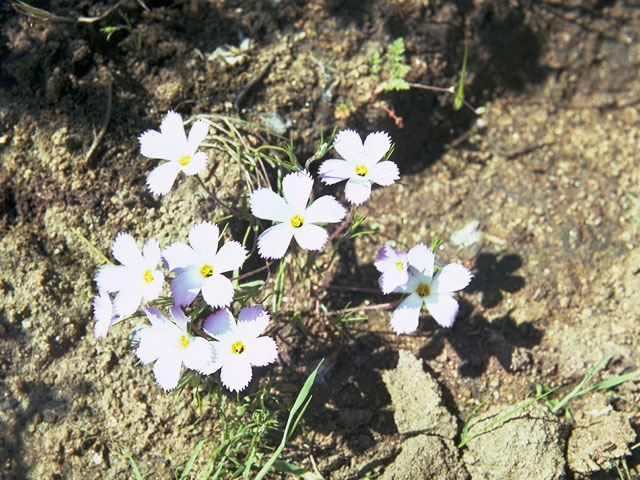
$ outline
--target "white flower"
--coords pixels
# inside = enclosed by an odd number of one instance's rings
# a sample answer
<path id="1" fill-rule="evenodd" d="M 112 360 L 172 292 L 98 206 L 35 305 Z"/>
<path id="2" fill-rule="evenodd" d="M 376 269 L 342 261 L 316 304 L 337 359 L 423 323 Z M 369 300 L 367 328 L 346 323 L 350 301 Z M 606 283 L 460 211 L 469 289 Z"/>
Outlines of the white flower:
<path id="1" fill-rule="evenodd" d="M 471 272 L 464 266 L 456 263 L 448 264 L 434 275 L 434 265 L 435 259 L 433 251 L 421 243 L 410 250 L 408 254 L 409 270 L 409 278 L 404 291 L 410 294 L 400 304 L 393 313 L 391 319 L 391 327 L 397 334 L 411 333 L 417 329 L 421 309 L 424 304 L 433 318 L 443 327 L 452 327 L 459 308 L 457 302 L 452 298 L 452 293 L 467 287 L 472 277 Z"/>
<path id="2" fill-rule="evenodd" d="M 406 285 L 409 279 L 408 256 L 406 252 L 396 250 L 388 245 L 383 245 L 379 251 L 374 265 L 382 274 L 379 279 L 379 285 L 383 293 L 386 294 L 396 291 L 401 291 Z"/>
<path id="3" fill-rule="evenodd" d="M 160 261 L 160 247 L 158 241 L 152 238 L 145 243 L 141 254 L 132 236 L 121 232 L 116 236 L 112 249 L 112 255 L 123 265 L 103 265 L 96 274 L 95 280 L 99 291 L 118 292 L 113 302 L 113 308 L 114 314 L 120 317 L 125 317 L 134 313 L 138 308 L 142 300 L 150 301 L 156 299 L 162 291 L 164 284 L 164 274 L 155 268 Z"/>
<path id="4" fill-rule="evenodd" d="M 215 351 L 217 365 L 215 369 L 221 368 L 220 376 L 222 384 L 231 391 L 240 391 L 247 387 L 252 377 L 252 367 L 268 365 L 276 360 L 278 354 L 276 342 L 269 337 L 261 336 L 269 323 L 269 316 L 267 312 L 258 306 L 244 308 L 239 314 L 237 323 L 228 309 L 220 310 L 206 319 L 203 327 L 204 331 L 213 337 L 217 341 L 211 342 Z"/>
<path id="5" fill-rule="evenodd" d="M 308 250 L 320 250 L 326 242 L 328 237 L 327 232 L 317 223 L 335 223 L 341 221 L 347 212 L 342 205 L 332 196 L 323 196 L 317 199 L 307 207 L 313 184 L 313 180 L 307 171 L 289 173 L 282 181 L 284 199 L 266 187 L 252 192 L 250 196 L 250 206 L 253 215 L 259 218 L 274 221 L 274 225 L 263 232 L 258 238 L 258 252 L 264 258 L 278 259 L 284 257 L 293 236 L 302 248 Z"/>
<path id="6" fill-rule="evenodd" d="M 208 132 L 210 124 L 207 120 L 197 120 L 190 129 L 188 140 L 185 134 L 184 126 L 180 115 L 173 111 L 168 111 L 160 126 L 160 132 L 153 130 L 147 130 L 139 136 L 140 151 L 143 156 L 167 161 L 154 168 L 147 178 L 147 184 L 151 192 L 156 195 L 167 195 L 180 171 L 188 175 L 195 175 L 204 169 L 208 158 L 204 152 L 196 152 Z"/>
<path id="7" fill-rule="evenodd" d="M 136 351 L 136 355 L 144 365 L 156 361 L 153 370 L 155 378 L 164 391 L 173 390 L 177 385 L 180 377 L 181 367 L 183 363 L 187 368 L 207 374 L 213 372 L 212 367 L 215 363 L 215 353 L 210 342 L 203 338 L 194 336 L 189 333 L 187 326 L 188 320 L 180 308 L 175 306 L 169 310 L 173 321 L 166 318 L 156 308 L 142 307 L 151 324 L 138 329 L 135 335 L 139 341 Z"/>
<path id="8" fill-rule="evenodd" d="M 220 307 L 229 305 L 233 298 L 234 287 L 231 281 L 221 274 L 238 269 L 244 262 L 247 256 L 247 250 L 237 241 L 226 242 L 218 251 L 219 228 L 214 224 L 204 221 L 191 228 L 189 234 L 189 242 L 191 246 L 179 242 L 171 245 L 164 250 L 162 255 L 167 263 L 169 270 L 178 274 L 171 284 L 172 294 L 175 304 L 182 306 L 191 304 L 201 290 L 205 301 L 212 307 Z"/>
<path id="9" fill-rule="evenodd" d="M 391 140 L 386 132 L 377 132 L 369 134 L 363 143 L 359 135 L 354 130 L 341 130 L 336 137 L 335 149 L 344 159 L 329 159 L 323 162 L 319 169 L 319 175 L 323 182 L 330 185 L 346 180 L 345 196 L 352 204 L 359 205 L 365 202 L 370 196 L 372 183 L 384 186 L 389 186 L 399 179 L 399 173 L 397 165 L 391 161 L 380 161 L 387 152 L 391 146 Z"/>
<path id="10" fill-rule="evenodd" d="M 109 294 L 105 291 L 101 290 L 98 295 L 94 297 L 93 304 L 93 311 L 96 322 L 94 328 L 94 338 L 105 338 L 111 326 L 115 324 L 120 318 L 118 315 L 114 314 L 112 300 Z"/>

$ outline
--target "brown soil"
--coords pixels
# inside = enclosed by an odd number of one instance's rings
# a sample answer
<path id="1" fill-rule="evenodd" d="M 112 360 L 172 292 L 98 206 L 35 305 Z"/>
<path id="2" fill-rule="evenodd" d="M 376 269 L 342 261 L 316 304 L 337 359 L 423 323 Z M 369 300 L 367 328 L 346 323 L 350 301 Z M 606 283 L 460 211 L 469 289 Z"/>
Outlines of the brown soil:
<path id="1" fill-rule="evenodd" d="M 154 478 L 172 478 L 175 467 L 185 463 L 199 439 L 216 435 L 216 418 L 208 411 L 198 412 L 185 395 L 176 403 L 160 391 L 148 368 L 137 366 L 123 327 L 112 330 L 106 340 L 94 340 L 91 310 L 92 279 L 100 261 L 70 229 L 75 228 L 106 253 L 118 231 L 128 231 L 139 239 L 154 235 L 163 245 L 182 238 L 192 224 L 224 214 L 184 177 L 168 197 L 159 201 L 148 193 L 144 179 L 156 162 L 139 156 L 136 136 L 157 126 L 168 108 L 184 115 L 222 113 L 262 124 L 276 113 L 299 158 L 310 157 L 321 135 L 334 127 L 388 131 L 396 146 L 393 158 L 400 167 L 403 183 L 376 191 L 362 211 L 378 232 L 343 246 L 333 283 L 376 288 L 377 276 L 372 264 L 379 246 L 386 241 L 406 249 L 436 234 L 444 238 L 440 261 L 461 261 L 476 274 L 471 286 L 458 297 L 461 308 L 455 327 L 445 331 L 424 315 L 417 333 L 397 338 L 389 329 L 389 311 L 370 313 L 368 322 L 346 327 L 346 336 L 308 316 L 301 321 L 312 328 L 308 338 L 295 330 L 296 347 L 282 345 L 277 372 L 287 385 L 279 389 L 286 403 L 319 358 L 329 357 L 305 420 L 305 432 L 284 457 L 309 469 L 312 455 L 325 478 L 354 479 L 383 472 L 401 453 L 407 434 L 398 430 L 394 404 L 381 374 L 397 367 L 399 349 L 411 352 L 440 386 L 443 404 L 461 423 L 481 400 L 506 407 L 520 402 L 540 384 L 572 388 L 608 351 L 615 354 L 598 379 L 638 369 L 640 321 L 640 224 L 631 220 L 634 207 L 625 194 L 639 195 L 640 11 L 632 0 L 544 1 L 318 1 L 147 1 L 148 11 L 132 0 L 96 23 L 45 22 L 17 13 L 9 1 L 0 5 L 0 390 L 0 468 L 2 478 L 132 478 L 129 461 L 113 452 L 112 441 L 129 450 L 143 471 L 155 471 Z M 629 451 L 629 432 L 617 443 L 609 423 L 598 444 L 598 428 L 566 441 L 594 408 L 580 399 L 571 405 L 576 421 L 545 429 L 548 444 L 569 445 L 574 462 L 554 464 L 566 478 L 608 478 L 624 456 L 632 478 L 640 477 L 638 450 Z M 466 37 L 470 44 L 466 96 L 473 105 L 487 108 L 481 119 L 465 109 L 453 111 L 451 96 L 414 89 L 370 98 L 376 81 L 369 73 L 369 56 L 404 36 L 411 81 L 446 87 L 457 84 Z M 637 430 L 640 389 L 632 380 L 605 397 L 617 423 Z M 210 164 L 207 181 L 232 203 L 239 187 L 231 161 L 220 154 Z M 66 18 L 103 14 L 108 2 L 35 0 L 30 3 Z M 242 60 L 232 66 L 209 55 L 218 47 L 238 47 L 240 34 L 252 41 Z M 388 301 L 391 297 L 333 294 L 325 298 L 331 308 Z M 484 238 L 470 245 L 455 245 L 451 235 L 476 220 Z M 90 159 L 86 156 L 104 120 L 112 84 L 112 105 L 107 132 Z M 606 462 L 576 454 L 576 438 L 586 439 L 585 452 L 620 452 Z M 454 478 L 465 478 L 463 462 L 482 454 L 481 447 L 465 452 Z M 123 13 L 132 26 L 107 38 L 100 28 L 124 23 Z M 392 109 L 404 124 L 400 128 L 384 109 Z M 473 478 L 482 478 L 482 467 L 467 469 Z M 535 409 L 536 419 L 548 414 Z"/>

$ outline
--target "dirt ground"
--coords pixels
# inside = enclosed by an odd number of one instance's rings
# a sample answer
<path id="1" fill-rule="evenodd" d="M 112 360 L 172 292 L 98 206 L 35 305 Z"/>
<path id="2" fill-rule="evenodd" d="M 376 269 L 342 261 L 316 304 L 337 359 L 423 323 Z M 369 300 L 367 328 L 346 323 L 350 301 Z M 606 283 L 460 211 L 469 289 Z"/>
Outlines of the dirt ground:
<path id="1" fill-rule="evenodd" d="M 216 436 L 216 417 L 209 411 L 199 412 L 185 395 L 176 401 L 162 393 L 148 367 L 137 366 L 124 328 L 113 330 L 105 340 L 94 340 L 91 301 L 99 258 L 71 231 L 75 228 L 106 253 L 117 232 L 127 231 L 139 239 L 155 236 L 163 245 L 180 239 L 193 223 L 224 214 L 184 177 L 166 199 L 156 199 L 146 190 L 145 177 L 157 162 L 140 156 L 137 135 L 157 126 L 169 108 L 188 116 L 213 113 L 243 118 L 293 140 L 297 157 L 310 157 L 321 134 L 336 127 L 391 133 L 402 183 L 375 192 L 362 211 L 378 232 L 343 246 L 332 283 L 376 289 L 375 254 L 384 241 L 406 249 L 437 234 L 445 239 L 437 258 L 465 263 L 476 277 L 459 297 L 460 313 L 453 329 L 442 329 L 424 314 L 416 334 L 398 337 L 389 328 L 390 311 L 375 311 L 340 335 L 306 313 L 307 336 L 296 329 L 289 344 L 281 344 L 277 373 L 287 383 L 278 390 L 286 401 L 321 357 L 328 358 L 304 421 L 304 435 L 297 436 L 283 458 L 311 470 L 310 456 L 326 479 L 396 478 L 640 478 L 640 455 L 635 448 L 640 390 L 637 380 L 572 402 L 572 420 L 551 414 L 542 402 L 458 451 L 462 423 L 480 402 L 486 402 L 475 429 L 535 394 L 536 385 L 561 386 L 557 399 L 571 390 L 606 353 L 614 354 L 596 380 L 640 369 L 640 224 L 631 217 L 640 213 L 626 195 L 640 196 L 638 149 L 640 142 L 640 9 L 634 0 L 518 1 L 381 0 L 263 1 L 148 0 L 143 4 L 130 0 L 97 22 L 47 22 L 18 13 L 10 0 L 0 6 L 0 477 L 8 479 L 134 478 L 128 460 L 113 451 L 114 442 L 131 452 L 143 472 L 155 471 L 151 478 L 173 478 L 174 468 L 185 463 L 199 439 Z M 404 37 L 411 82 L 447 87 L 457 84 L 466 38 L 470 44 L 465 96 L 486 114 L 453 109 L 451 95 L 414 89 L 371 97 L 377 83 L 369 68 L 371 52 L 382 52 L 397 37 Z M 33 0 L 30 4 L 66 18 L 97 17 L 116 2 Z M 220 154 L 211 160 L 206 178 L 222 198 L 234 202 L 238 181 L 229 159 Z M 390 301 L 390 296 L 339 293 L 327 298 L 337 307 Z M 475 220 L 483 237 L 461 243 L 454 234 Z M 108 114 L 108 126 L 94 153 L 87 155 Z M 230 63 L 214 53 L 219 46 L 238 55 Z M 107 38 L 102 28 L 127 24 Z M 419 395 L 406 385 L 427 389 Z M 278 436 L 264 440 L 277 446 Z"/>

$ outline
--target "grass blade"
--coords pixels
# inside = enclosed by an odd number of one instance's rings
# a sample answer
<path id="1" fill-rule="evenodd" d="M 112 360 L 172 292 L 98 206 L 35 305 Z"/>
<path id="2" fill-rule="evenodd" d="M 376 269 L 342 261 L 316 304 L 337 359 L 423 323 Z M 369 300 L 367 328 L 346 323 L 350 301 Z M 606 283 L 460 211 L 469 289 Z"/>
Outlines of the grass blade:
<path id="1" fill-rule="evenodd" d="M 320 367 L 324 361 L 322 359 L 306 380 L 295 401 L 291 409 L 283 434 L 282 441 L 267 462 L 258 473 L 254 480 L 261 480 L 266 475 L 280 455 L 307 407 L 311 399 L 310 392 Z"/>

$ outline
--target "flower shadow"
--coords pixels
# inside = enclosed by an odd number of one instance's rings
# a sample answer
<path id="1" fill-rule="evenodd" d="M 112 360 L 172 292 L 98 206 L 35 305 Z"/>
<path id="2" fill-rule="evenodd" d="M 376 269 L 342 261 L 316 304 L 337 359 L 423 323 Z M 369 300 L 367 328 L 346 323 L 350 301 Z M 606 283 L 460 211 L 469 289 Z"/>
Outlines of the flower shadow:
<path id="1" fill-rule="evenodd" d="M 530 349 L 541 341 L 544 332 L 534 326 L 533 322 L 516 322 L 511 316 L 511 310 L 506 315 L 490 320 L 482 315 L 470 315 L 473 306 L 464 300 L 460 300 L 461 312 L 457 321 L 451 330 L 440 329 L 434 326 L 430 340 L 421 348 L 419 356 L 425 360 L 437 357 L 443 351 L 446 340 L 462 361 L 457 369 L 463 377 L 479 377 L 485 372 L 490 358 L 495 357 L 505 371 L 511 373 L 524 367 L 516 359 L 514 353 L 519 348 Z"/>
<path id="2" fill-rule="evenodd" d="M 513 254 L 508 254 L 501 257 L 492 253 L 480 253 L 477 257 L 473 270 L 474 278 L 466 291 L 470 293 L 480 292 L 482 296 L 481 301 L 482 306 L 486 308 L 491 308 L 496 306 L 501 303 L 504 298 L 504 292 L 510 293 L 514 293 L 522 289 L 525 283 L 523 277 L 514 273 L 522 266 L 522 260 L 520 256 Z"/>

